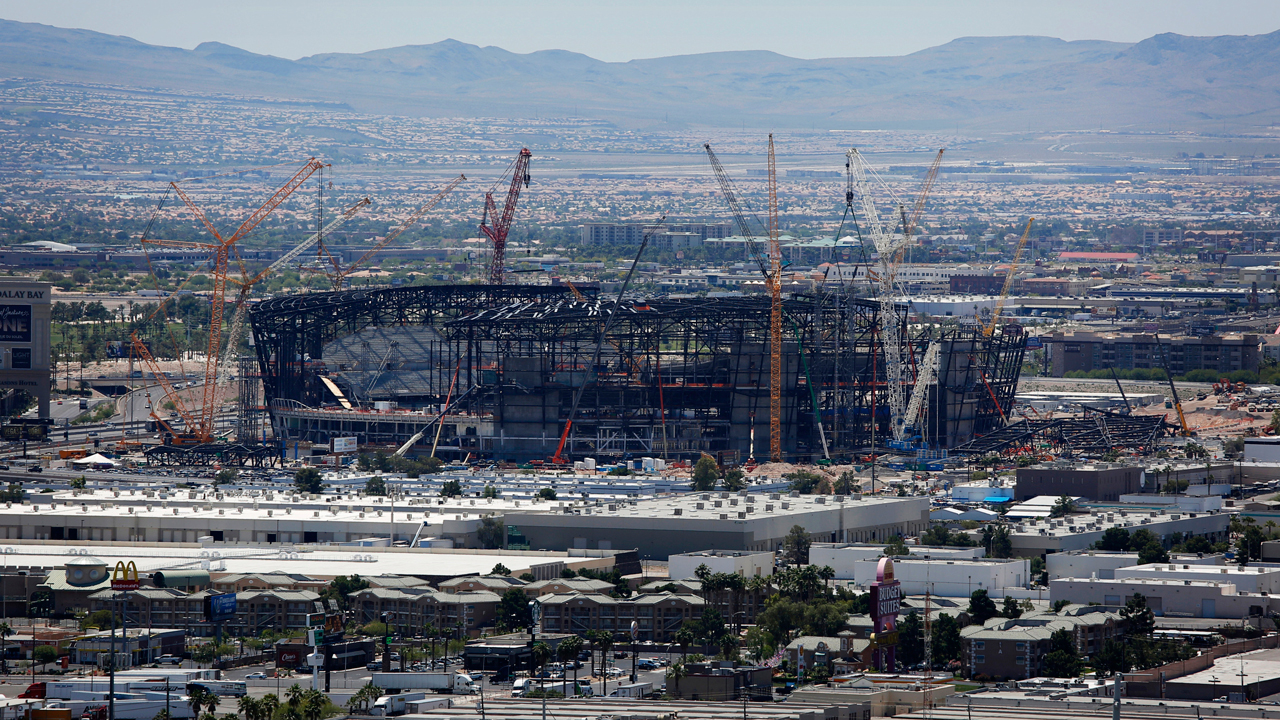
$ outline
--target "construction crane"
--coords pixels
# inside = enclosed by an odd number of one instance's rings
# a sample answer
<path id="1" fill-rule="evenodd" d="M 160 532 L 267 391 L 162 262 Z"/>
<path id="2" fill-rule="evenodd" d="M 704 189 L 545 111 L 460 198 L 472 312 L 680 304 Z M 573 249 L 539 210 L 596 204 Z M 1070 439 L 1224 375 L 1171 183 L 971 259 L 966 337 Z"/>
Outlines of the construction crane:
<path id="1" fill-rule="evenodd" d="M 394 230 L 373 246 L 349 266 L 344 269 L 336 268 L 330 276 L 334 290 L 340 289 L 348 276 L 373 256 L 393 242 L 404 232 L 413 225 L 425 214 L 431 210 L 459 185 L 466 180 L 465 175 L 460 175 L 442 189 L 431 199 L 414 212 Z"/>
<path id="2" fill-rule="evenodd" d="M 769 232 L 768 255 L 771 267 L 765 281 L 771 298 L 770 319 L 771 370 L 770 375 L 770 451 L 772 462 L 782 462 L 781 437 L 782 333 L 781 270 L 781 254 L 779 234 L 775 155 L 773 133 L 768 135 L 768 162 Z"/>
<path id="3" fill-rule="evenodd" d="M 937 383 L 941 344 L 936 341 L 930 343 L 917 370 L 917 378 L 904 417 L 904 426 L 908 428 L 916 427 L 916 423 L 928 393 L 929 386 Z"/>
<path id="4" fill-rule="evenodd" d="M 1171 391 L 1173 404 L 1178 417 L 1180 428 L 1180 433 L 1182 437 L 1191 437 L 1192 433 L 1186 420 L 1185 414 L 1182 405 L 1180 401 L 1169 365 L 1165 347 L 1159 337 L 1158 333 L 1154 334 L 1161 356 L 1162 363 Z"/>
<path id="5" fill-rule="evenodd" d="M 1005 277 L 1005 281 L 1000 295 L 994 308 L 989 322 L 983 329 L 983 334 L 986 338 L 992 336 L 1010 292 L 1022 254 L 1026 246 L 1030 231 L 1035 218 L 1033 217 L 1028 219 L 1026 227 L 1021 237 Z"/>
<path id="6" fill-rule="evenodd" d="M 227 334 L 226 345 L 219 364 L 218 379 L 219 386 L 224 386 L 229 382 L 231 369 L 235 366 L 239 353 L 239 344 L 243 334 L 249 292 L 255 285 L 289 264 L 303 253 L 357 214 L 362 209 L 372 204 L 367 197 L 354 204 L 323 228 L 312 235 L 251 278 L 231 281 L 240 285 L 234 313 Z"/>
<path id="7" fill-rule="evenodd" d="M 767 259 L 759 251 L 754 238 L 754 232 L 746 217 L 746 213 L 731 180 L 708 143 L 704 146 L 723 195 L 747 244 L 747 248 L 759 266 L 771 298 L 770 319 L 770 429 L 770 457 L 776 463 L 782 460 L 781 441 L 781 360 L 782 343 L 781 282 L 781 253 L 778 234 L 776 176 L 773 137 L 770 133 L 768 162 L 769 210 L 769 223 L 765 228 L 768 235 Z"/>
<path id="8" fill-rule="evenodd" d="M 163 388 L 166 399 L 173 402 L 176 410 L 185 422 L 185 433 L 176 433 L 166 420 L 152 409 L 152 416 L 174 435 L 175 441 L 201 443 L 209 441 L 214 436 L 218 391 L 217 374 L 222 346 L 222 323 L 225 310 L 229 260 L 236 243 L 254 229 L 314 173 L 326 165 L 311 157 L 304 166 L 237 227 L 231 235 L 224 237 L 176 181 L 170 183 L 170 188 L 193 213 L 216 242 L 202 242 L 144 239 L 143 245 L 206 250 L 212 252 L 211 271 L 213 290 L 210 296 L 210 319 L 202 387 L 202 402 L 197 414 L 193 414 L 165 376 L 137 331 L 132 332 L 131 338 L 135 353 L 147 365 Z M 160 312 L 175 293 L 160 302 L 151 317 Z"/>
<path id="9" fill-rule="evenodd" d="M 1126 408 L 1126 415 L 1132 414 L 1132 407 L 1129 402 L 1114 367 L 1111 367 L 1110 370 L 1114 380 L 1125 404 Z"/>
<path id="10" fill-rule="evenodd" d="M 879 316 L 886 375 L 885 379 L 893 440 L 898 443 L 904 442 L 906 435 L 905 409 L 906 399 L 903 386 L 904 366 L 902 355 L 902 344 L 905 333 L 904 320 L 897 311 L 895 279 L 896 271 L 895 258 L 910 238 L 906 231 L 900 238 L 893 237 L 881 222 L 871 194 L 868 179 L 869 170 L 860 152 L 854 147 L 847 152 L 847 159 L 863 209 L 863 221 L 868 228 L 879 257 L 879 267 L 876 275 L 879 285 Z"/>
<path id="11" fill-rule="evenodd" d="M 486 193 L 484 214 L 480 228 L 481 232 L 493 242 L 493 250 L 490 269 L 490 284 L 497 285 L 503 284 L 505 273 L 505 251 L 507 238 L 521 190 L 528 187 L 530 180 L 528 169 L 531 157 L 531 151 L 524 147 L 518 155 L 511 168 L 511 180 L 502 214 L 498 215 L 492 191 Z M 492 218 L 493 225 L 488 225 Z"/>

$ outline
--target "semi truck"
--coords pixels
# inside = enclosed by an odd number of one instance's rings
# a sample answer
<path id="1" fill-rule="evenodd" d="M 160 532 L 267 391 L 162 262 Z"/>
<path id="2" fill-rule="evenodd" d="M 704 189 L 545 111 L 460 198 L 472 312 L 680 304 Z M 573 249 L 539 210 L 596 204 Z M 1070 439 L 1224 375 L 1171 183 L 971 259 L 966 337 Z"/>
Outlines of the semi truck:
<path id="1" fill-rule="evenodd" d="M 167 710 L 172 720 L 194 720 L 195 716 L 186 696 L 175 694 L 167 699 L 164 693 L 137 693 L 115 692 L 114 712 L 116 720 L 152 720 Z M 46 708 L 68 708 L 74 719 L 88 715 L 92 718 L 100 714 L 99 709 L 108 706 L 108 692 L 93 693 L 76 691 L 73 698 L 53 700 L 46 704 Z"/>
<path id="2" fill-rule="evenodd" d="M 653 682 L 639 682 L 618 686 L 614 691 L 609 694 L 609 697 L 641 699 L 653 692 Z"/>
<path id="3" fill-rule="evenodd" d="M 558 693 L 565 697 L 572 697 L 579 696 L 590 697 L 594 696 L 594 692 L 588 680 L 580 679 L 576 685 L 572 680 L 543 682 L 533 678 L 520 678 L 513 684 L 513 697 L 522 697 L 534 691 L 543 690 L 548 693 Z"/>
<path id="4" fill-rule="evenodd" d="M 371 680 L 373 684 L 393 694 L 409 691 L 426 691 L 444 694 L 474 694 L 478 691 L 472 678 L 466 674 L 442 673 L 402 673 L 374 672 Z"/>

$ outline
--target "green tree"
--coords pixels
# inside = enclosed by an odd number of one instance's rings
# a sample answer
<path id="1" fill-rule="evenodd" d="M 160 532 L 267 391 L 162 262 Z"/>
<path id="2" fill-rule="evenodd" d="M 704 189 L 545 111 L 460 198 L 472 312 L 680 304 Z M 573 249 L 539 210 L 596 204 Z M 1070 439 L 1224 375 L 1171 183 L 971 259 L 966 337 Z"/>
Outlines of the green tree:
<path id="1" fill-rule="evenodd" d="M 1050 517 L 1063 517 L 1076 511 L 1075 501 L 1067 495 L 1061 495 L 1055 502 L 1050 511 Z"/>
<path id="2" fill-rule="evenodd" d="M 900 535 L 895 535 L 885 549 L 883 553 L 887 556 L 910 556 L 910 550 L 903 539 Z"/>
<path id="3" fill-rule="evenodd" d="M 351 596 L 369 587 L 369 582 L 356 574 L 348 576 L 336 576 L 329 584 L 321 594 L 322 598 L 331 599 L 336 602 L 341 609 L 345 610 L 349 609 L 352 602 Z"/>
<path id="4" fill-rule="evenodd" d="M 809 553 L 811 545 L 811 539 L 810 535 L 803 526 L 797 524 L 793 526 L 784 539 L 784 555 L 791 564 L 797 566 L 808 563 Z"/>
<path id="5" fill-rule="evenodd" d="M 529 598 L 521 589 L 512 587 L 508 589 L 501 597 L 496 611 L 498 625 L 507 632 L 516 632 L 530 627 L 533 623 L 533 617 L 529 602 Z"/>
<path id="6" fill-rule="evenodd" d="M 960 659 L 962 648 L 959 624 L 953 616 L 941 613 L 936 621 L 932 623 L 932 654 L 934 663 L 947 663 L 951 661 Z"/>
<path id="7" fill-rule="evenodd" d="M 1125 621 L 1127 634 L 1132 637 L 1145 637 L 1153 634 L 1155 627 L 1155 617 L 1153 612 L 1148 606 L 1144 596 L 1140 593 L 1136 593 L 1127 600 L 1125 607 L 1120 610 L 1121 618 Z"/>
<path id="8" fill-rule="evenodd" d="M 1102 648 L 1092 657 L 1092 663 L 1096 670 L 1107 676 L 1113 675 L 1118 672 L 1123 673 L 1128 672 L 1132 666 L 1125 642 L 1114 639 L 1107 639 Z"/>
<path id="9" fill-rule="evenodd" d="M 505 543 L 505 525 L 501 519 L 493 517 L 484 517 L 477 529 L 477 538 L 484 549 L 498 549 L 503 547 Z"/>
<path id="10" fill-rule="evenodd" d="M 102 609 L 89 614 L 80 620 L 80 626 L 82 630 L 89 628 L 95 628 L 104 630 L 112 627 L 113 615 L 113 611 Z"/>
<path id="11" fill-rule="evenodd" d="M 997 608 L 993 600 L 990 598 L 986 589 L 979 589 L 972 593 L 967 611 L 970 616 L 976 623 L 981 624 L 987 620 L 997 615 Z"/>
<path id="12" fill-rule="evenodd" d="M 540 489 L 537 495 L 538 498 L 549 501 L 553 501 L 557 499 L 557 493 L 555 489 L 549 487 L 545 487 Z"/>
<path id="13" fill-rule="evenodd" d="M 484 489 L 482 495 L 483 498 L 491 499 L 495 499 L 499 497 L 499 494 L 496 488 L 492 485 L 487 484 Z"/>
<path id="14" fill-rule="evenodd" d="M 489 574 L 496 575 L 509 576 L 512 571 L 499 561 L 491 570 Z"/>
<path id="15" fill-rule="evenodd" d="M 797 470 L 782 476 L 782 479 L 790 481 L 790 490 L 802 494 L 812 494 L 819 486 L 826 476 L 820 474 L 804 470 Z"/>
<path id="16" fill-rule="evenodd" d="M 1017 601 L 1010 596 L 1006 596 L 1001 609 L 1001 615 L 1009 619 L 1016 619 L 1021 617 L 1023 611 Z"/>
<path id="17" fill-rule="evenodd" d="M 725 471 L 721 483 L 723 489 L 730 492 L 736 492 L 745 489 L 747 484 L 745 478 L 745 474 L 741 469 L 733 468 Z"/>
<path id="18" fill-rule="evenodd" d="M 364 492 L 365 495 L 374 496 L 387 496 L 387 486 L 385 480 L 380 476 L 373 476 L 366 481 Z"/>
<path id="19" fill-rule="evenodd" d="M 1002 524 L 996 525 L 988 525 L 982 530 L 982 542 L 988 557 L 997 558 L 1008 558 L 1012 557 L 1013 550 L 1011 536 L 1008 526 Z"/>
<path id="20" fill-rule="evenodd" d="M 897 652 L 898 660 L 907 667 L 913 667 L 925 661 L 923 622 L 918 612 L 912 611 L 898 626 L 899 638 Z"/>
<path id="21" fill-rule="evenodd" d="M 705 455 L 699 459 L 695 465 L 692 478 L 692 489 L 699 492 L 713 490 L 720 475 L 719 469 L 713 458 Z"/>
<path id="22" fill-rule="evenodd" d="M 443 483 L 440 492 L 440 497 L 460 497 L 462 494 L 461 484 L 454 478 Z"/>
<path id="23" fill-rule="evenodd" d="M 1072 633 L 1066 629 L 1061 629 L 1054 632 L 1050 637 L 1050 651 L 1045 658 L 1045 671 L 1048 676 L 1060 678 L 1073 678 L 1079 675 L 1082 663 Z"/>
<path id="24" fill-rule="evenodd" d="M 561 641 L 556 650 L 557 657 L 562 664 L 570 664 L 573 668 L 573 684 L 576 690 L 577 684 L 577 665 L 578 667 L 577 657 L 584 645 L 584 641 L 580 637 L 573 635 Z"/>
<path id="25" fill-rule="evenodd" d="M 58 658 L 59 652 L 57 648 L 50 645 L 37 645 L 33 651 L 33 662 L 42 666 L 54 661 Z"/>
<path id="26" fill-rule="evenodd" d="M 323 492 L 324 484 L 320 472 L 314 468 L 302 468 L 295 473 L 294 482 L 295 488 L 300 492 L 310 494 L 319 494 Z"/>
<path id="27" fill-rule="evenodd" d="M 87 486 L 87 477 L 82 475 L 82 476 L 75 478 L 70 481 L 70 487 L 74 490 L 84 490 Z"/>
<path id="28" fill-rule="evenodd" d="M 1150 543 L 1139 549 L 1138 558 L 1138 564 L 1163 563 L 1168 563 L 1170 559 L 1168 552 L 1158 543 Z"/>
<path id="29" fill-rule="evenodd" d="M 1106 551 L 1128 551 L 1130 544 L 1130 534 L 1127 529 L 1120 527 L 1113 527 L 1107 529 L 1099 540 L 1095 544 L 1096 549 Z"/>
<path id="30" fill-rule="evenodd" d="M 861 490 L 860 482 L 856 474 L 851 470 L 846 470 L 838 477 L 833 486 L 834 495 L 850 495 L 857 491 Z"/>
<path id="31" fill-rule="evenodd" d="M 215 474 L 214 481 L 215 485 L 221 485 L 233 483 L 237 479 L 238 475 L 236 471 L 228 468 L 220 470 Z"/>

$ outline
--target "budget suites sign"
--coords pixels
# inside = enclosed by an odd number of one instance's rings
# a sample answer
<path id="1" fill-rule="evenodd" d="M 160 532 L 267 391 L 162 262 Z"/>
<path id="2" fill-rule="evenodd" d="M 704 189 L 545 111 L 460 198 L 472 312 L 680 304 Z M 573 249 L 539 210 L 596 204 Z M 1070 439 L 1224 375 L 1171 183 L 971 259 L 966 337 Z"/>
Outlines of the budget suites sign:
<path id="1" fill-rule="evenodd" d="M 897 631 L 896 625 L 897 617 L 901 609 L 902 591 L 900 582 L 895 579 L 893 562 L 891 558 L 886 557 L 879 560 L 875 581 L 870 585 L 870 613 L 873 623 L 873 661 L 878 670 L 895 671 L 896 659 Z"/>

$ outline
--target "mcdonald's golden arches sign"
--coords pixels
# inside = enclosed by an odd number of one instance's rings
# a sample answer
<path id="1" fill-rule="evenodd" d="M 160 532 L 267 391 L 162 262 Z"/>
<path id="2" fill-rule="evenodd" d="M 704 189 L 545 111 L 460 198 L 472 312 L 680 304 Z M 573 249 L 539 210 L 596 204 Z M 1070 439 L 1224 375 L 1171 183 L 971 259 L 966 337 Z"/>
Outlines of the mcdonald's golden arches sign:
<path id="1" fill-rule="evenodd" d="M 112 581 L 111 586 L 113 590 L 122 591 L 138 590 L 140 586 L 136 564 L 132 561 L 118 561 L 115 566 L 112 575 Z"/>

